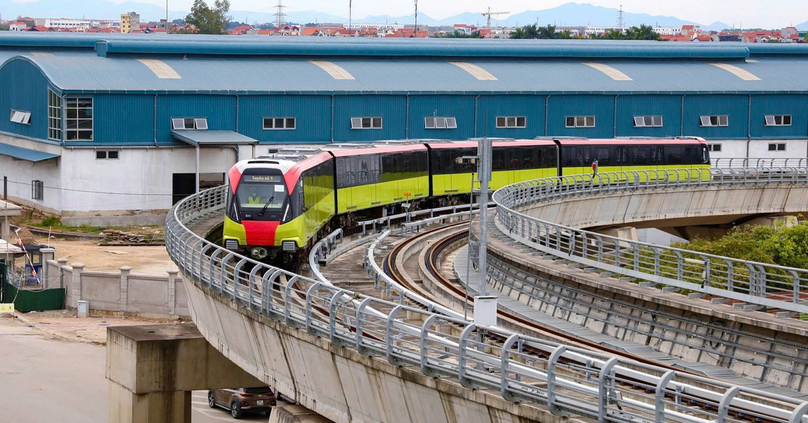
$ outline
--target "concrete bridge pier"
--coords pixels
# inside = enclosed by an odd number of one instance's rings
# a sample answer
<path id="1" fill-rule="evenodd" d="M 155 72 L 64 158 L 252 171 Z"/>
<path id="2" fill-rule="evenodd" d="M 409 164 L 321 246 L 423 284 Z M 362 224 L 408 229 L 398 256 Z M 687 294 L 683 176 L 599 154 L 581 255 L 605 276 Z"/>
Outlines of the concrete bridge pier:
<path id="1" fill-rule="evenodd" d="M 107 346 L 106 377 L 110 383 L 109 423 L 191 423 L 191 391 L 224 388 L 259 386 L 265 385 L 230 361 L 206 341 L 193 324 L 157 325 L 110 327 L 107 331 Z"/>

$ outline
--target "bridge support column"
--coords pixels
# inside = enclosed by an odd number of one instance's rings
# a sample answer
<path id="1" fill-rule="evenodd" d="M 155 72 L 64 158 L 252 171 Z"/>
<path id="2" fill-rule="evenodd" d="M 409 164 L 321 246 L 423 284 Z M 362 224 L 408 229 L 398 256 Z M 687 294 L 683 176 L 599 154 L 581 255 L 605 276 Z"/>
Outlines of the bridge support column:
<path id="1" fill-rule="evenodd" d="M 107 352 L 106 375 L 110 385 L 109 423 L 191 423 L 191 391 L 224 388 L 259 386 L 264 384 L 244 371 L 225 357 L 208 343 L 193 324 L 159 325 L 110 327 L 107 331 Z"/>

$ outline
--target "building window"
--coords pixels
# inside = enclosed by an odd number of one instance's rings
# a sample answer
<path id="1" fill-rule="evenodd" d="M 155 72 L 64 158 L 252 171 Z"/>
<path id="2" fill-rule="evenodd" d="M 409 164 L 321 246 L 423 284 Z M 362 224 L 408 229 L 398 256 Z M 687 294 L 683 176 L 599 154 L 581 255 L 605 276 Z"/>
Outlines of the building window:
<path id="1" fill-rule="evenodd" d="M 595 116 L 566 116 L 566 128 L 595 128 Z"/>
<path id="2" fill-rule="evenodd" d="M 708 116 L 700 116 L 700 121 L 701 127 L 728 127 L 728 115 L 710 115 Z"/>
<path id="3" fill-rule="evenodd" d="M 48 88 L 48 139 L 60 141 L 62 133 L 62 121 L 61 123 L 62 112 L 61 108 L 62 104 L 61 97 Z"/>
<path id="4" fill-rule="evenodd" d="M 505 128 L 526 128 L 526 117 L 496 117 L 496 128 L 500 129 Z"/>
<path id="5" fill-rule="evenodd" d="M 172 130 L 208 130 L 208 123 L 206 118 L 171 118 L 172 126 Z"/>
<path id="6" fill-rule="evenodd" d="M 43 181 L 39 180 L 33 180 L 32 183 L 32 199 L 35 200 L 43 200 L 44 194 L 44 186 Z"/>
<path id="7" fill-rule="evenodd" d="M 296 129 L 296 118 L 276 118 L 265 117 L 263 120 L 263 130 L 292 130 Z"/>
<path id="8" fill-rule="evenodd" d="M 771 143 L 769 144 L 768 145 L 768 151 L 786 151 L 786 143 Z"/>
<path id="9" fill-rule="evenodd" d="M 31 112 L 16 110 L 12 109 L 10 114 L 10 118 L 11 122 L 26 125 L 30 125 Z"/>
<path id="10" fill-rule="evenodd" d="M 634 116 L 634 127 L 663 127 L 663 116 L 654 115 L 652 116 Z"/>
<path id="11" fill-rule="evenodd" d="M 351 129 L 382 129 L 382 117 L 351 117 Z"/>
<path id="12" fill-rule="evenodd" d="M 97 150 L 96 153 L 96 159 L 119 159 L 119 151 Z"/>
<path id="13" fill-rule="evenodd" d="M 452 117 L 425 117 L 425 129 L 457 129 L 456 118 Z"/>
<path id="14" fill-rule="evenodd" d="M 66 140 L 71 141 L 93 141 L 93 98 L 66 98 Z"/>
<path id="15" fill-rule="evenodd" d="M 765 115 L 765 122 L 766 126 L 791 126 L 792 122 L 792 115 Z"/>
<path id="16" fill-rule="evenodd" d="M 720 144 L 708 144 L 708 150 L 711 152 L 721 152 L 722 150 L 722 144 L 718 143 Z"/>

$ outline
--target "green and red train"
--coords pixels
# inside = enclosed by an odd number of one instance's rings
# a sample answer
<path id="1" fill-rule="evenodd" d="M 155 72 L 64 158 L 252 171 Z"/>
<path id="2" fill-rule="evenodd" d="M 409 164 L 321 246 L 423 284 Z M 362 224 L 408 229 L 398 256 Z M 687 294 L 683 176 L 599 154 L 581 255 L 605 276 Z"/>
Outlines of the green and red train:
<path id="1" fill-rule="evenodd" d="M 223 244 L 228 249 L 250 254 L 255 259 L 273 259 L 282 252 L 292 254 L 306 251 L 322 235 L 335 227 L 346 226 L 358 217 L 378 217 L 384 208 L 395 207 L 405 203 L 435 206 L 470 193 L 476 168 L 458 158 L 476 155 L 476 141 L 457 142 L 423 141 L 395 145 L 329 146 L 295 161 L 282 156 L 240 161 L 228 173 L 229 188 L 223 231 Z M 497 140 L 493 142 L 492 189 L 522 181 L 554 176 L 592 173 L 592 162 L 597 161 L 599 172 L 693 168 L 710 168 L 708 145 L 700 138 L 675 138 L 671 139 L 547 140 Z"/>

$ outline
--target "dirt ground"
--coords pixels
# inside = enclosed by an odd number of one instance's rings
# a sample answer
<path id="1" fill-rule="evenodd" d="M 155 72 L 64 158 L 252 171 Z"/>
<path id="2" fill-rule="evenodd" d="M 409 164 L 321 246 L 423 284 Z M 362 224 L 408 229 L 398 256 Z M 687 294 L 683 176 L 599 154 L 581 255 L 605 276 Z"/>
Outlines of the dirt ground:
<path id="1" fill-rule="evenodd" d="M 149 319 L 134 317 L 117 317 L 95 316 L 83 318 L 78 318 L 75 311 L 63 310 L 53 310 L 55 311 L 35 312 L 25 313 L 24 315 L 34 326 L 44 330 L 57 333 L 61 336 L 74 339 L 102 343 L 106 342 L 106 328 L 110 326 L 119 326 L 165 324 L 180 324 L 180 320 L 156 319 Z"/>
<path id="2" fill-rule="evenodd" d="M 133 247 L 111 246 L 105 247 L 97 245 L 98 241 L 71 241 L 56 239 L 37 238 L 36 242 L 40 244 L 47 244 L 55 248 L 55 259 L 64 258 L 69 260 L 68 264 L 77 262 L 85 264 L 85 271 L 113 271 L 118 270 L 123 266 L 132 266 L 132 273 L 141 274 L 165 276 L 168 270 L 177 270 L 176 266 L 170 259 L 164 246 L 141 246 Z"/>

